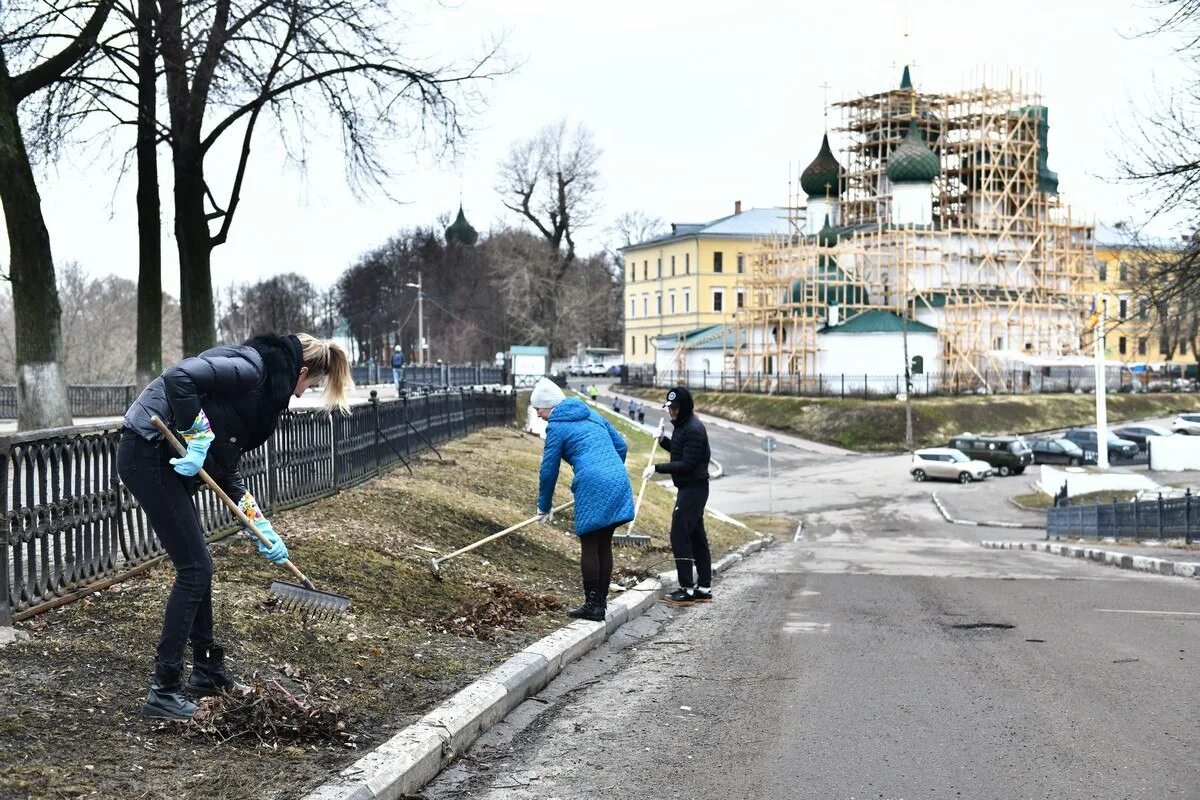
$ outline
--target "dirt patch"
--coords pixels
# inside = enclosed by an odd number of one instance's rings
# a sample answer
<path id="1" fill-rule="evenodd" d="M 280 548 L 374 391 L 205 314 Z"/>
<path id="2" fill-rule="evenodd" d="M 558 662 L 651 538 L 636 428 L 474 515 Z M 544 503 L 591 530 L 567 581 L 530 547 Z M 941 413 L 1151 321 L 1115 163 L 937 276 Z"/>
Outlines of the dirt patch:
<path id="1" fill-rule="evenodd" d="M 698 410 L 743 423 L 861 451 L 892 452 L 904 449 L 905 405 L 893 399 L 807 398 L 697 391 L 693 393 Z M 913 401 L 913 427 L 917 446 L 944 445 L 950 437 L 965 432 L 996 434 L 1025 433 L 1094 424 L 1094 398 L 1090 395 L 973 396 L 920 398 Z M 1111 426 L 1122 421 L 1164 416 L 1195 408 L 1198 402 L 1196 395 L 1163 393 L 1150 395 L 1110 394 L 1107 399 Z M 622 390 L 640 397 L 660 397 L 661 390 L 631 388 Z"/>
<path id="2" fill-rule="evenodd" d="M 351 597 L 351 614 L 337 620 L 315 620 L 271 610 L 266 600 L 271 579 L 284 577 L 241 536 L 214 548 L 214 613 L 218 640 L 225 646 L 232 671 L 255 688 L 251 698 L 226 700 L 195 725 L 154 723 L 135 716 L 148 686 L 162 610 L 174 573 L 167 565 L 21 624 L 31 637 L 0 653 L 0 798 L 297 798 L 514 652 L 568 621 L 564 610 L 580 601 L 578 551 L 570 514 L 560 515 L 554 526 L 533 525 L 443 565 L 441 583 L 426 568 L 431 552 L 447 553 L 533 514 L 542 442 L 511 428 L 491 428 L 440 448 L 450 466 L 431 455 L 414 461 L 412 478 L 402 469 L 315 504 L 279 514 L 274 520 L 294 559 L 319 587 Z M 657 486 L 649 486 L 637 529 L 654 537 L 651 548 L 618 548 L 614 562 L 618 576 L 644 576 L 671 565 L 666 538 L 674 496 Z M 708 527 L 716 557 L 752 538 L 751 533 L 713 520 Z M 648 454 L 650 437 L 631 434 L 630 470 L 639 474 Z M 570 470 L 563 467 L 556 502 L 569 496 Z"/>

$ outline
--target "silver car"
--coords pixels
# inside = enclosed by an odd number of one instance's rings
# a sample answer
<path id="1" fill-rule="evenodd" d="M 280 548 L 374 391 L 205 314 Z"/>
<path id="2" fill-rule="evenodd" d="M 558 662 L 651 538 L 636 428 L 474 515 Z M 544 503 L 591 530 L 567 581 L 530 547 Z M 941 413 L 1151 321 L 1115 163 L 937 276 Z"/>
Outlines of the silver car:
<path id="1" fill-rule="evenodd" d="M 971 459 L 958 449 L 940 447 L 918 450 L 914 452 L 910 473 L 917 482 L 932 478 L 938 478 L 956 480 L 961 483 L 969 483 L 973 481 L 982 481 L 992 474 L 992 466 L 986 462 Z"/>

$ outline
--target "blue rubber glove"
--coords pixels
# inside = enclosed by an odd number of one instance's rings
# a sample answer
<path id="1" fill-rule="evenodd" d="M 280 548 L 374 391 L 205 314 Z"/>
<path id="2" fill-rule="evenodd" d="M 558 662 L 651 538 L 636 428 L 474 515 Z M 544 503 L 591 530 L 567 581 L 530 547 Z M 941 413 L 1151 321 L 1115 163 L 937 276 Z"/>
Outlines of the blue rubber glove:
<path id="1" fill-rule="evenodd" d="M 270 547 L 263 544 L 261 540 L 256 539 L 258 550 L 269 560 L 279 565 L 288 560 L 288 551 L 286 545 L 273 528 L 268 519 L 260 518 L 253 521 L 255 526 L 271 543 Z"/>
<path id="2" fill-rule="evenodd" d="M 186 455 L 182 457 L 170 459 L 170 463 L 178 474 L 189 477 L 195 476 L 203 466 L 211 440 L 211 436 L 207 439 L 198 438 L 189 442 Z"/>

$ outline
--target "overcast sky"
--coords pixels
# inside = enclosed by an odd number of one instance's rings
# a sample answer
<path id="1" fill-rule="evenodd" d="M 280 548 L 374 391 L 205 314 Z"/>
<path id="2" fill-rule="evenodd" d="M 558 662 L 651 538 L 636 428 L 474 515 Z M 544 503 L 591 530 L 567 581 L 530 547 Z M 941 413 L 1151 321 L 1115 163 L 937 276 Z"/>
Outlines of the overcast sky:
<path id="1" fill-rule="evenodd" d="M 1184 69 L 1163 38 L 1129 38 L 1150 23 L 1145 7 L 1124 0 L 1034 0 L 883 3 L 743 0 L 571 3 L 528 0 L 462 0 L 456 5 L 427 5 L 412 39 L 415 53 L 450 59 L 480 53 L 489 38 L 505 35 L 508 55 L 520 68 L 486 88 L 489 102 L 472 121 L 473 132 L 455 163 L 413 159 L 406 143 L 397 142 L 392 161 L 402 168 L 388 193 L 357 201 L 346 187 L 337 142 L 316 142 L 304 176 L 288 165 L 270 138 L 258 138 L 243 202 L 228 242 L 213 253 L 216 286 L 288 270 L 327 286 L 362 253 L 404 227 L 429 223 L 457 209 L 460 194 L 470 221 L 481 230 L 518 220 L 502 207 L 494 190 L 497 164 L 512 141 L 562 117 L 589 126 L 603 150 L 600 221 L 637 208 L 671 221 L 703 221 L 729 214 L 736 199 L 746 207 L 785 204 L 789 177 L 814 157 L 822 133 L 823 82 L 832 101 L 894 87 L 904 62 L 914 61 L 913 78 L 919 90 L 951 91 L 975 84 L 974 75 L 1020 73 L 1038 84 L 1050 114 L 1050 167 L 1059 173 L 1062 196 L 1086 218 L 1114 221 L 1137 213 L 1133 190 L 1113 183 L 1112 153 L 1122 149 L 1130 105 L 1182 80 Z M 56 261 L 77 260 L 91 273 L 136 277 L 137 259 L 132 180 L 114 193 L 110 168 L 81 151 L 40 180 Z M 168 206 L 164 217 L 165 288 L 175 293 L 178 280 Z M 601 247 L 603 222 L 580 237 L 585 252 Z"/>

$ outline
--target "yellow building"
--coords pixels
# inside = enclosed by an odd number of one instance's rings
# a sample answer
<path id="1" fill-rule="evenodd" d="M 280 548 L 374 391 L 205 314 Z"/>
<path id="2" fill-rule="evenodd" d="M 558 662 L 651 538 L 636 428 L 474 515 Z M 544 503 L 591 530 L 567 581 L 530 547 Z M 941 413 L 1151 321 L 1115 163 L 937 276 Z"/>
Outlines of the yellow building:
<path id="1" fill-rule="evenodd" d="M 1091 288 L 1094 297 L 1106 302 L 1105 354 L 1108 361 L 1130 367 L 1142 365 L 1154 369 L 1165 366 L 1195 369 L 1197 362 L 1189 337 L 1178 323 L 1163 322 L 1143 288 L 1150 277 L 1161 270 L 1157 260 L 1179 257 L 1173 242 L 1154 241 L 1154 249 L 1129 244 L 1130 237 L 1120 229 L 1097 224 L 1096 229 L 1096 276 Z"/>
<path id="2" fill-rule="evenodd" d="M 623 249 L 625 334 L 624 347 L 625 364 L 650 366 L 655 363 L 655 339 L 665 334 L 689 332 L 730 321 L 734 313 L 746 303 L 746 272 L 754 260 L 752 256 L 765 239 L 791 232 L 787 209 L 757 208 L 742 211 L 738 201 L 732 215 L 706 223 L 672 223 L 670 232 Z"/>

